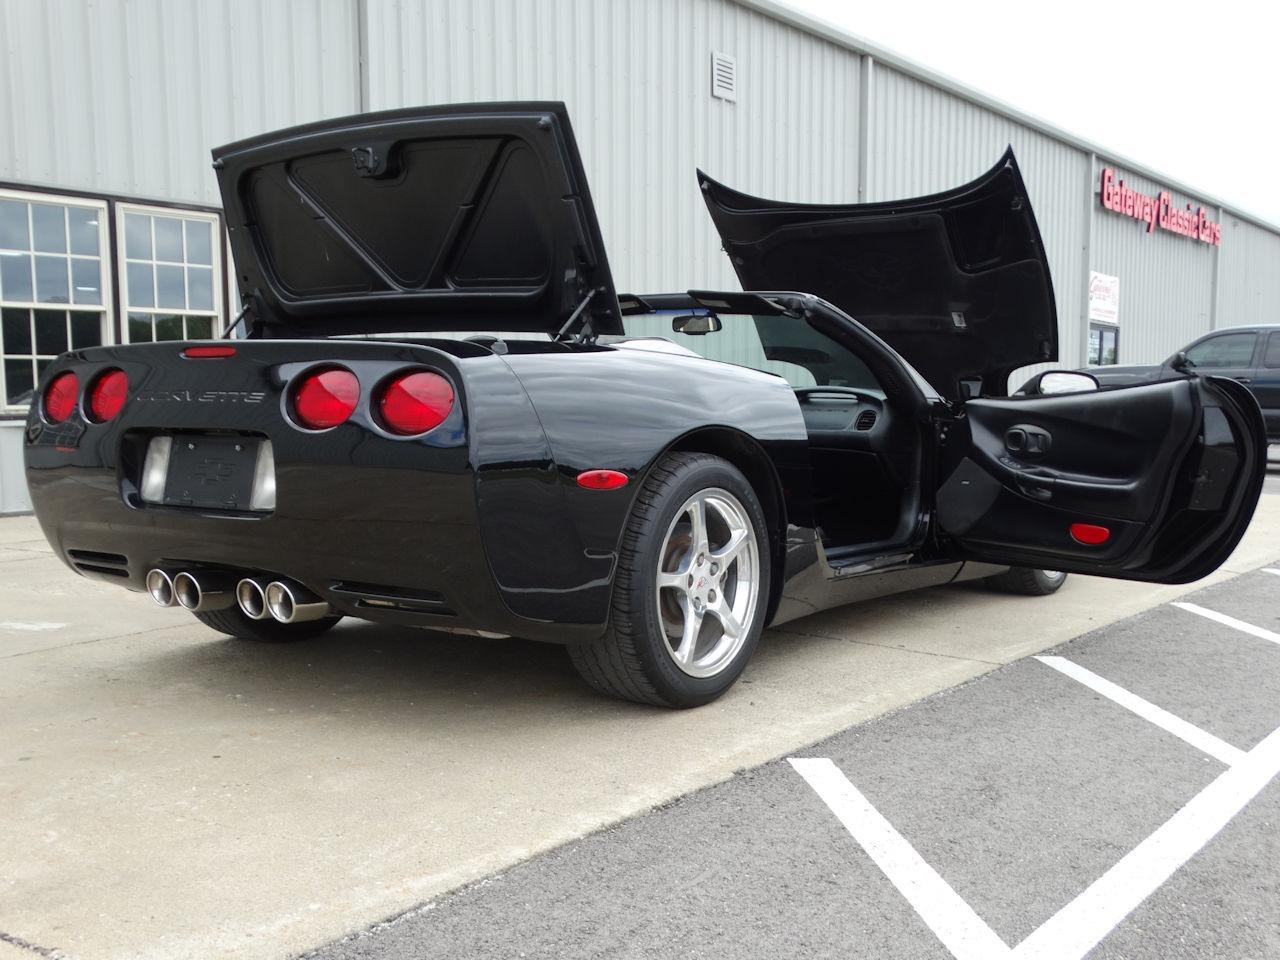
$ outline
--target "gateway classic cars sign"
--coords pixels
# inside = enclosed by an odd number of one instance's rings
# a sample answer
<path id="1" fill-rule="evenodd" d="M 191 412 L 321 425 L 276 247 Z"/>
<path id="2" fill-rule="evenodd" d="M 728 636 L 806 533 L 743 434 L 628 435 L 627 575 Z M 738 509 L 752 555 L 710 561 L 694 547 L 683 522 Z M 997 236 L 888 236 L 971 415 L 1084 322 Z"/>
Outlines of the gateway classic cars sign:
<path id="1" fill-rule="evenodd" d="M 1202 206 L 1194 209 L 1188 202 L 1184 210 L 1175 205 L 1169 191 L 1163 190 L 1154 196 L 1129 188 L 1122 179 L 1117 179 L 1113 168 L 1107 167 L 1101 171 L 1101 201 L 1104 208 L 1146 223 L 1148 235 L 1157 228 L 1216 246 L 1221 244 L 1221 224 L 1208 218 L 1206 209 Z"/>

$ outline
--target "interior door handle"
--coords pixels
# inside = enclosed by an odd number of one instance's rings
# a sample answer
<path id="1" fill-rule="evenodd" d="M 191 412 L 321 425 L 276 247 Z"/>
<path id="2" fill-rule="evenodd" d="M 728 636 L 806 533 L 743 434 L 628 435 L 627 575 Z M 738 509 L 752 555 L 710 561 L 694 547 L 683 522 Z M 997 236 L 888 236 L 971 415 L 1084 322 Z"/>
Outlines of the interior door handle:
<path id="1" fill-rule="evenodd" d="M 1044 455 L 1050 450 L 1052 442 L 1051 433 L 1040 427 L 1027 424 L 1019 424 L 1008 429 L 1004 436 L 1005 447 L 1011 453 L 1024 458 L 1033 459 Z"/>
<path id="2" fill-rule="evenodd" d="M 1233 377 L 1234 380 L 1242 384 L 1247 384 L 1251 383 L 1251 378 L 1245 377 Z"/>

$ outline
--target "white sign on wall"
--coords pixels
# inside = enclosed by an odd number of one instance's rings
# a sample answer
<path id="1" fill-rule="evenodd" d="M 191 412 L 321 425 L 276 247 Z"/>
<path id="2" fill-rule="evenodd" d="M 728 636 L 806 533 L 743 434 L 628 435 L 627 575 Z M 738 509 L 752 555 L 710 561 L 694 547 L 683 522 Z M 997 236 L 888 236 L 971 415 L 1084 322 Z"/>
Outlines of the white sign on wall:
<path id="1" fill-rule="evenodd" d="M 1088 296 L 1088 320 L 1095 321 L 1118 323 L 1119 297 L 1119 277 L 1091 271 Z"/>

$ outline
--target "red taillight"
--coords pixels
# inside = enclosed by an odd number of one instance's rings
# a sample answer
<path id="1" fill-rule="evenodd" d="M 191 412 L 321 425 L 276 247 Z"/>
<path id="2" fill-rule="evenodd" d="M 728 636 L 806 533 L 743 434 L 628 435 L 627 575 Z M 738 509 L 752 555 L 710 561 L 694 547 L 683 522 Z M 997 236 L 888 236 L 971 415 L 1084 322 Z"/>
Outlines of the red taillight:
<path id="1" fill-rule="evenodd" d="M 106 422 L 115 417 L 122 409 L 127 399 L 128 383 L 127 375 L 121 369 L 110 369 L 98 376 L 91 387 L 89 395 L 89 412 L 91 419 L 97 422 Z"/>
<path id="2" fill-rule="evenodd" d="M 224 358 L 234 356 L 236 352 L 236 348 L 232 346 L 218 345 L 210 345 L 208 346 L 197 346 L 189 347 L 183 350 L 182 357 L 191 359 L 212 358 Z"/>
<path id="3" fill-rule="evenodd" d="M 434 428 L 444 421 L 452 409 L 455 398 L 453 389 L 448 380 L 436 373 L 420 371 L 396 377 L 381 390 L 378 402 L 379 415 L 383 426 L 390 432 L 405 436 L 417 435 Z"/>
<path id="4" fill-rule="evenodd" d="M 59 374 L 51 381 L 44 394 L 44 415 L 52 423 L 57 424 L 66 421 L 75 410 L 79 389 L 79 383 L 76 375 L 70 371 Z"/>
<path id="5" fill-rule="evenodd" d="M 305 375 L 294 388 L 292 406 L 295 419 L 304 427 L 315 430 L 326 429 L 345 422 L 356 408 L 359 398 L 360 390 L 358 378 L 348 370 L 340 368 L 328 368 Z"/>
<path id="6" fill-rule="evenodd" d="M 1069 532 L 1073 539 L 1082 544 L 1094 546 L 1104 544 L 1110 537 L 1110 530 L 1106 527 L 1098 525 L 1082 523 L 1074 523 L 1070 525 Z"/>
<path id="7" fill-rule="evenodd" d="M 604 469 L 595 469 L 581 472 L 576 478 L 578 486 L 592 490 L 609 490 L 618 489 L 628 484 L 628 478 L 626 474 L 620 471 Z"/>

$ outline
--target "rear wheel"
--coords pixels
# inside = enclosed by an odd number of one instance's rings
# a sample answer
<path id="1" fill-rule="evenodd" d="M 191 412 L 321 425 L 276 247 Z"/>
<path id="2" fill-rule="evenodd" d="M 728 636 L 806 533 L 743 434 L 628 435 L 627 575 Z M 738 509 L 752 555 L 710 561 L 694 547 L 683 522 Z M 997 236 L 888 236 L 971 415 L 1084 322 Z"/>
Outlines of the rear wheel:
<path id="1" fill-rule="evenodd" d="M 1045 596 L 1055 593 L 1065 581 L 1067 574 L 1060 571 L 1015 567 L 988 579 L 989 583 L 997 588 L 1010 593 L 1033 596 Z"/>
<path id="2" fill-rule="evenodd" d="M 598 642 L 568 648 L 573 664 L 588 683 L 608 695 L 661 706 L 687 708 L 708 703 L 723 694 L 740 676 L 762 633 L 771 580 L 765 517 L 749 481 L 724 459 L 705 454 L 673 453 L 664 458 L 652 471 L 639 493 L 625 532 L 615 578 L 610 631 Z"/>
<path id="3" fill-rule="evenodd" d="M 215 630 L 238 639 L 272 643 L 286 643 L 314 638 L 326 632 L 339 622 L 340 616 L 327 617 L 309 621 L 285 624 L 272 619 L 255 620 L 248 617 L 237 606 L 221 610 L 192 612 L 196 619 Z"/>

